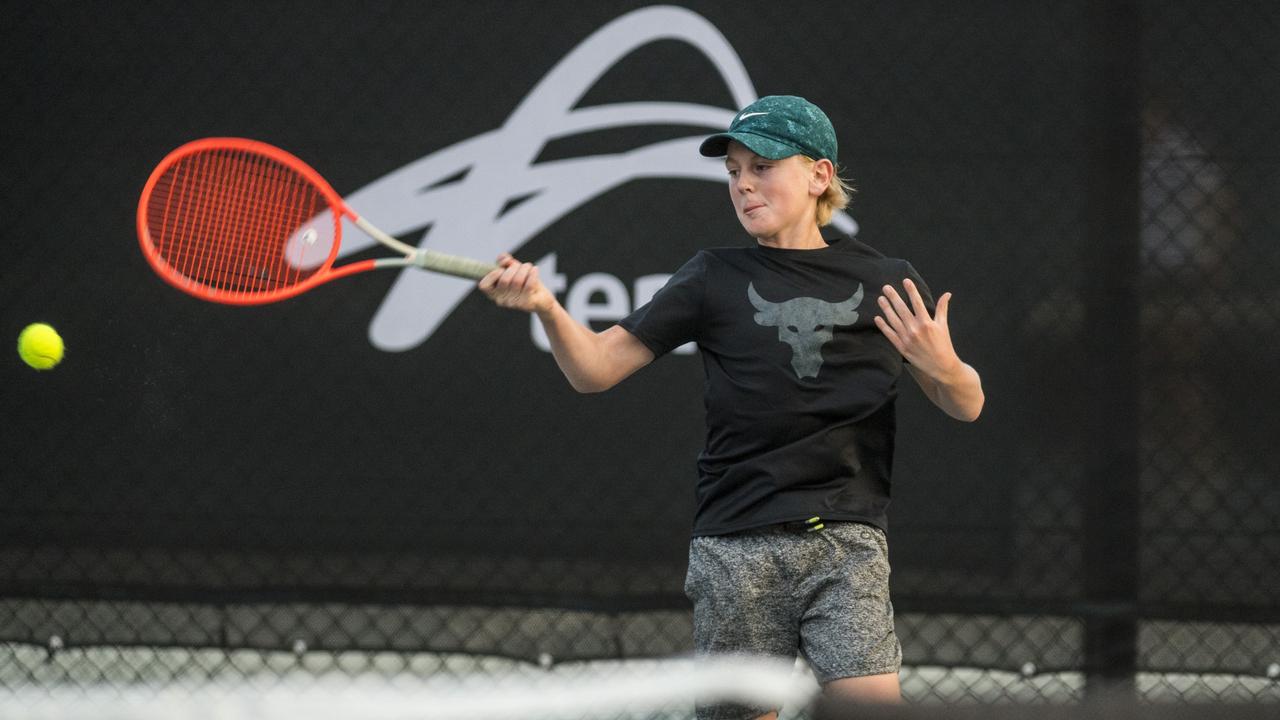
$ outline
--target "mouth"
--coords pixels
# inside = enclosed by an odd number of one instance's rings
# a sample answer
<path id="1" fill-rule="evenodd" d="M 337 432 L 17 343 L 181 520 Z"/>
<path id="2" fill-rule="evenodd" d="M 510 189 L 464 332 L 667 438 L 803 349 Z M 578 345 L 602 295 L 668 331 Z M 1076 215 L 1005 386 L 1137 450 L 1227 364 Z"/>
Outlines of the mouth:
<path id="1" fill-rule="evenodd" d="M 763 204 L 750 204 L 742 207 L 742 212 L 744 215 L 748 215 L 754 211 L 759 209 L 763 207 Z"/>

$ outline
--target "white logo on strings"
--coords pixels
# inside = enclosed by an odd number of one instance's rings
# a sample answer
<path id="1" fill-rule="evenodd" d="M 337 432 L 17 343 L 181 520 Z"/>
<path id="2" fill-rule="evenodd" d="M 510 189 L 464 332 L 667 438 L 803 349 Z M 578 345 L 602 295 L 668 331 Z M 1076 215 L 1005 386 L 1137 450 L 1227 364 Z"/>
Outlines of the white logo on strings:
<path id="1" fill-rule="evenodd" d="M 501 127 L 449 146 L 400 168 L 345 197 L 348 203 L 394 236 L 423 232 L 419 245 L 447 253 L 489 259 L 503 252 L 515 253 L 535 235 L 575 209 L 618 186 L 637 178 L 679 178 L 725 182 L 723 166 L 700 156 L 697 148 L 706 134 L 724 129 L 734 116 L 736 109 L 677 102 L 628 102 L 577 108 L 573 107 L 604 73 L 635 49 L 658 40 L 680 40 L 700 50 L 719 71 L 737 108 L 758 99 L 742 62 L 723 35 L 703 17 L 682 8 L 659 6 L 633 11 L 605 25 L 570 52 L 524 98 Z M 386 351 L 404 351 L 422 344 L 474 288 L 472 282 L 411 269 L 401 272 L 371 321 L 369 335 L 372 345 Z M 547 141 L 585 132 L 648 124 L 707 128 L 708 133 L 649 144 L 627 152 L 533 163 Z M 346 256 L 367 250 L 375 241 L 353 231 L 345 237 L 339 254 Z M 833 223 L 844 232 L 856 233 L 856 222 L 841 212 Z"/>

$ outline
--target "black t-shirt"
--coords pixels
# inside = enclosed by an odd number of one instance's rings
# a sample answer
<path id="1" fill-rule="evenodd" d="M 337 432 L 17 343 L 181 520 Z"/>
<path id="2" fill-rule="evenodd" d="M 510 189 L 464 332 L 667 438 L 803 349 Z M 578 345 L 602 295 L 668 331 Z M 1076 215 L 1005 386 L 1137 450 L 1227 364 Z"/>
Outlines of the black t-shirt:
<path id="1" fill-rule="evenodd" d="M 659 357 L 689 340 L 699 345 L 705 370 L 706 444 L 699 458 L 694 535 L 717 535 L 765 525 L 812 518 L 864 522 L 886 529 L 896 422 L 894 404 L 904 359 L 873 323 L 882 286 L 892 284 L 909 304 L 901 281 L 912 278 L 933 315 L 934 307 L 930 292 L 907 261 L 889 258 L 855 239 L 828 238 L 829 247 L 811 250 L 785 250 L 761 246 L 702 250 L 685 264 L 652 299 L 619 323 Z"/>

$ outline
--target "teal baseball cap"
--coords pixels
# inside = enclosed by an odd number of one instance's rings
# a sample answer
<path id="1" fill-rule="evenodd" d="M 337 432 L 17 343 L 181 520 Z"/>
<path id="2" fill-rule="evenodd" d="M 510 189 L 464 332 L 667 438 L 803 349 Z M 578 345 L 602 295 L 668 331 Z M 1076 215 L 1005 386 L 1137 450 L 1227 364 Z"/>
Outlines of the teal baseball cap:
<path id="1" fill-rule="evenodd" d="M 734 118 L 726 132 L 714 135 L 704 140 L 700 147 L 701 155 L 709 157 L 725 157 L 730 140 L 737 141 L 761 157 L 777 160 L 799 154 L 815 159 L 829 159 L 834 165 L 837 155 L 837 143 L 834 128 L 826 114 L 817 106 L 803 98 L 795 96 L 766 96 L 757 100 L 741 110 Z"/>

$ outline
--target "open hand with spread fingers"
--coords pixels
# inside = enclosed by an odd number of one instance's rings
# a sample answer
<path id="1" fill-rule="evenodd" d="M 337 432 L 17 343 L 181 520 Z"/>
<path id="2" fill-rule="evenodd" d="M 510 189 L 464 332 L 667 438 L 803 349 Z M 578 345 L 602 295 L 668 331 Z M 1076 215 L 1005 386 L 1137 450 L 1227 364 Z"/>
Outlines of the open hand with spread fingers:
<path id="1" fill-rule="evenodd" d="M 985 403 L 980 376 L 972 367 L 961 361 L 953 347 L 948 324 L 948 315 L 951 293 L 944 293 L 937 303 L 935 313 L 932 318 L 913 280 L 904 279 L 903 284 L 911 303 L 910 307 L 892 286 L 886 284 L 878 303 L 883 315 L 873 318 L 877 327 L 909 363 L 908 370 L 929 399 L 951 417 L 968 422 L 976 421 Z"/>
<path id="2" fill-rule="evenodd" d="M 883 315 L 875 317 L 874 322 L 900 353 L 912 366 L 935 380 L 946 383 L 958 373 L 964 366 L 953 347 L 948 326 L 948 311 L 951 293 L 944 293 L 937 303 L 935 317 L 930 317 L 923 299 L 914 283 L 909 279 L 904 279 L 903 285 L 910 299 L 910 307 L 891 285 L 885 285 L 878 302 Z"/>

